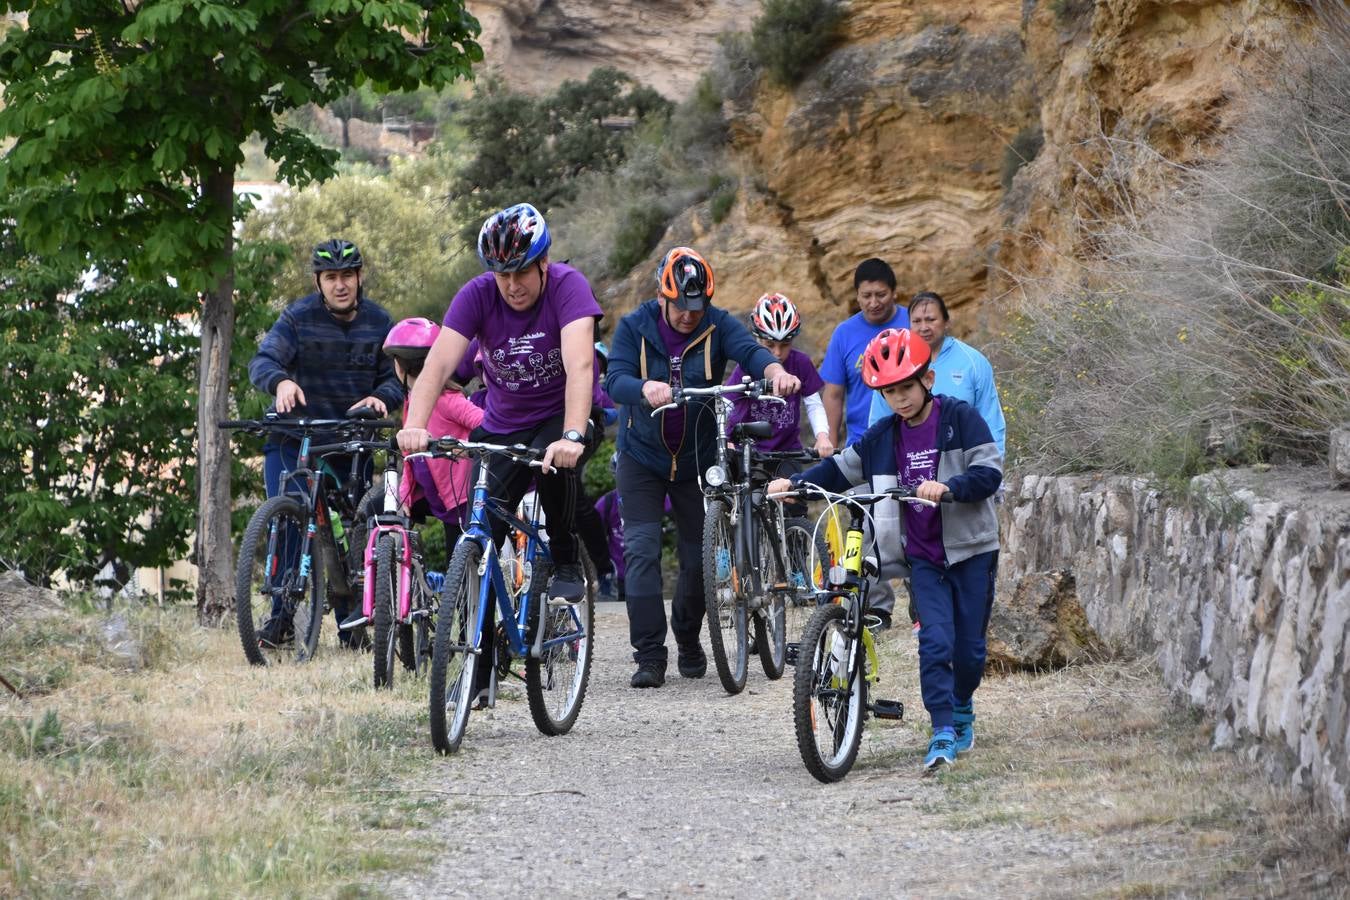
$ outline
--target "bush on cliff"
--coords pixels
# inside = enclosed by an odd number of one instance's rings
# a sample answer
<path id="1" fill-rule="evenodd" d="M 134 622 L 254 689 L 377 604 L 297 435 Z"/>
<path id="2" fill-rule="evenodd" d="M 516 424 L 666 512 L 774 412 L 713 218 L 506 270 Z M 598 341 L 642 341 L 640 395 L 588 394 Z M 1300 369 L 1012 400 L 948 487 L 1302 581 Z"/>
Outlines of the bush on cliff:
<path id="1" fill-rule="evenodd" d="M 835 40 L 845 12 L 838 0 L 765 0 L 762 13 L 753 24 L 751 34 L 751 49 L 756 60 L 773 81 L 788 88 L 797 84 L 810 68 L 823 57 Z"/>
<path id="2" fill-rule="evenodd" d="M 1245 114 L 1221 140 L 1211 164 L 1181 168 L 1145 143 L 1102 136 L 1107 164 L 1096 182 L 1112 186 L 1119 204 L 1110 217 L 1082 223 L 1087 245 L 1099 251 L 1074 284 L 1054 290 L 1024 284 L 1025 301 L 1000 344 L 1010 374 L 1000 383 L 1008 410 L 1010 452 L 1041 468 L 1061 470 L 1096 468 L 1153 473 L 1165 479 L 1182 479 L 1215 464 L 1269 460 L 1314 461 L 1325 457 L 1329 427 L 1350 420 L 1350 93 L 1350 50 L 1330 40 L 1317 51 L 1292 51 L 1266 68 L 1278 75 L 1249 94 Z M 1146 207 L 1130 186 L 1149 176 L 1166 185 Z"/>

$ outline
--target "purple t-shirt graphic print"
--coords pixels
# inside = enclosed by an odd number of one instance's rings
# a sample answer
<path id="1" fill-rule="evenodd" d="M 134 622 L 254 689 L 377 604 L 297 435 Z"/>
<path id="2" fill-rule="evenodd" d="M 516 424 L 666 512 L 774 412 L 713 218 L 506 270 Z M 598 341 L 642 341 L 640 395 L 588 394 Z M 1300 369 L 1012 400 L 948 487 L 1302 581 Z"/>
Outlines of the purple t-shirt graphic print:
<path id="1" fill-rule="evenodd" d="M 810 357 L 802 351 L 791 349 L 783 365 L 785 370 L 801 380 L 800 391 L 786 399 L 786 405 L 773 400 L 737 398 L 728 423 L 733 426 L 743 421 L 765 421 L 773 424 L 774 432 L 770 437 L 756 442 L 756 448 L 766 451 L 788 451 L 801 449 L 800 428 L 802 413 L 802 398 L 820 392 L 824 383 Z M 738 364 L 733 370 L 726 383 L 739 384 L 746 374 Z"/>
<path id="2" fill-rule="evenodd" d="M 929 414 L 922 424 L 912 427 L 898 419 L 896 448 L 897 472 L 900 485 L 917 487 L 922 482 L 936 479 L 939 454 L 937 447 L 937 434 L 940 401 L 934 396 Z M 940 508 L 901 501 L 907 537 L 906 555 L 940 565 L 945 564 L 945 550 L 943 545 Z"/>
<path id="3" fill-rule="evenodd" d="M 538 302 L 530 309 L 520 313 L 510 308 L 499 294 L 493 273 L 485 273 L 469 281 L 456 295 L 442 323 L 470 341 L 477 337 L 482 351 L 483 375 L 487 390 L 483 427 L 490 433 L 504 434 L 538 424 L 564 411 L 566 378 L 561 349 L 561 328 L 579 319 L 599 317 L 603 314 L 586 279 L 578 271 L 558 262 L 548 266 L 547 280 Z"/>

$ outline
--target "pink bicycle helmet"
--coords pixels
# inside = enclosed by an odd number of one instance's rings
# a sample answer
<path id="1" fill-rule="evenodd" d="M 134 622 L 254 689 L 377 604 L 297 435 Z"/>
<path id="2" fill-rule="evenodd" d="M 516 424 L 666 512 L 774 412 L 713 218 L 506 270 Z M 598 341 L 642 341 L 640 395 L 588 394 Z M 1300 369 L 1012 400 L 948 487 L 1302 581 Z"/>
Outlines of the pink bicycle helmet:
<path id="1" fill-rule="evenodd" d="M 428 355 L 440 332 L 440 326 L 425 318 L 415 317 L 399 321 L 392 327 L 383 344 L 383 350 L 386 355 L 406 361 L 422 361 Z"/>

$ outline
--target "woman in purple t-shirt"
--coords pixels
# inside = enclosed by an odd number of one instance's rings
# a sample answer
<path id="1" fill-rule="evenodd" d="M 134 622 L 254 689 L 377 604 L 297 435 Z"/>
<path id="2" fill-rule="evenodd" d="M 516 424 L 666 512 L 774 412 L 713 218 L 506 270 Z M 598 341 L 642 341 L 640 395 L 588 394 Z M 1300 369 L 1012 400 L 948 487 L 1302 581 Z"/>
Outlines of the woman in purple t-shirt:
<path id="1" fill-rule="evenodd" d="M 424 377 L 413 390 L 404 429 L 397 436 L 404 453 L 425 450 L 430 437 L 426 427 L 437 389 L 455 370 L 473 339 L 480 343 L 486 396 L 483 424 L 471 434 L 472 439 L 507 444 L 522 443 L 544 451 L 542 470 L 500 460 L 493 464 L 488 492 L 514 509 L 535 479 L 548 522 L 555 570 L 548 595 L 574 603 L 583 599 L 585 590 L 574 525 L 576 492 L 580 490 L 580 466 L 593 448 L 591 427 L 595 320 L 603 314 L 585 277 L 574 268 L 547 260 L 551 239 L 543 216 L 530 204 L 518 204 L 488 217 L 479 233 L 478 254 L 487 271 L 468 282 L 454 297 L 424 368 Z M 505 523 L 493 521 L 494 538 L 499 542 L 505 536 Z"/>

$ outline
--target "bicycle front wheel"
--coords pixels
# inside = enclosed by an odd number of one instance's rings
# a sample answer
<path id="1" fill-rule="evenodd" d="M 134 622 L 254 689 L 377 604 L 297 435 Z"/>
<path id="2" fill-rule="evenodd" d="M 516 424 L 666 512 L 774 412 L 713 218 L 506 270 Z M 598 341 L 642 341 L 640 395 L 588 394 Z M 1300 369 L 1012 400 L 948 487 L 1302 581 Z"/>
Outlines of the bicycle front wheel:
<path id="1" fill-rule="evenodd" d="M 312 658 L 317 647 L 323 618 L 325 587 L 322 560 L 310 565 L 308 578 L 301 578 L 300 553 L 306 526 L 306 513 L 296 498 L 282 495 L 268 499 L 255 513 L 245 529 L 236 566 L 235 600 L 238 631 L 245 656 L 252 665 L 263 665 L 289 660 L 303 662 Z"/>
<path id="2" fill-rule="evenodd" d="M 550 736 L 565 734 L 573 727 L 583 703 L 588 682 L 593 646 L 593 612 L 598 579 L 594 566 L 583 547 L 578 544 L 586 585 L 585 598 L 579 603 L 550 606 L 547 595 L 547 565 L 535 564 L 530 617 L 533 625 L 529 635 L 532 646 L 537 643 L 541 649 L 537 657 L 532 654 L 525 660 L 525 679 L 531 716 L 540 732 Z"/>
<path id="3" fill-rule="evenodd" d="M 465 541 L 458 546 L 451 560 L 439 609 L 429 677 L 430 697 L 430 729 L 433 745 L 439 753 L 448 754 L 457 750 L 462 740 L 474 695 L 475 647 L 479 639 L 478 610 L 479 564 L 483 549 L 474 541 Z"/>
<path id="4" fill-rule="evenodd" d="M 809 520 L 793 517 L 785 521 L 785 540 L 787 552 L 787 576 L 791 589 L 786 600 L 786 633 L 788 640 L 799 641 L 817 605 L 814 591 L 824 587 L 824 576 L 831 563 L 828 546 L 823 536 L 817 536 Z"/>
<path id="5" fill-rule="evenodd" d="M 393 686 L 395 663 L 396 609 L 398 598 L 399 569 L 397 551 L 397 539 L 391 534 L 384 534 L 378 540 L 375 554 L 373 610 L 373 683 L 375 688 L 388 688 Z"/>
<path id="6" fill-rule="evenodd" d="M 780 678 L 784 672 L 786 652 L 786 607 L 789 582 L 781 564 L 775 526 L 762 518 L 756 521 L 758 571 L 757 577 L 762 590 L 762 602 L 754 616 L 755 644 L 764 673 L 771 681 Z"/>
<path id="7" fill-rule="evenodd" d="M 707 507 L 703 539 L 703 564 L 705 588 L 705 607 L 712 653 L 722 686 L 730 694 L 738 694 L 745 687 L 748 665 L 747 613 L 740 573 L 736 567 L 734 536 L 727 504 L 722 500 L 712 500 Z"/>
<path id="8" fill-rule="evenodd" d="M 862 735 L 866 697 L 866 682 L 862 672 L 862 648 L 859 641 L 848 633 L 845 608 L 832 604 L 817 609 L 803 635 L 794 678 L 793 705 L 795 732 L 800 753 L 809 772 L 821 782 L 832 783 L 846 776 L 855 762 Z"/>

